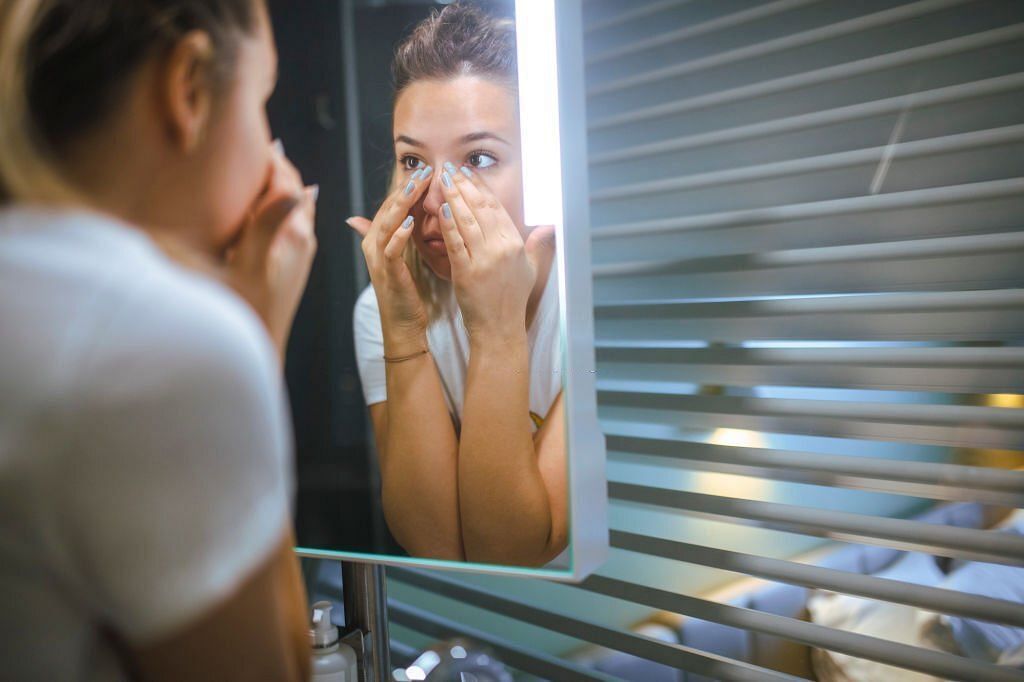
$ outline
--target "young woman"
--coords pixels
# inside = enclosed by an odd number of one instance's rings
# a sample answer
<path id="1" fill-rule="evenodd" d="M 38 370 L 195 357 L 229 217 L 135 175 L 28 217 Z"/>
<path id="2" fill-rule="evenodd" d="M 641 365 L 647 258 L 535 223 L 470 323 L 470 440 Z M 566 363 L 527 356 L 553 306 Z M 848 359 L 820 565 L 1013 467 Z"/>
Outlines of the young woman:
<path id="1" fill-rule="evenodd" d="M 566 464 L 561 396 L 559 317 L 552 228 L 525 227 L 522 212 L 521 160 L 516 85 L 514 26 L 467 5 L 452 4 L 423 22 L 398 48 L 393 67 L 396 84 L 393 122 L 396 188 L 373 219 L 353 218 L 348 223 L 363 235 L 363 249 L 373 284 L 358 300 L 355 312 L 356 352 L 379 451 L 385 516 L 394 536 L 412 556 L 539 567 L 555 558 L 567 545 Z"/>
<path id="2" fill-rule="evenodd" d="M 309 671 L 305 600 L 290 537 L 291 442 L 280 370 L 280 354 L 314 254 L 314 194 L 271 141 L 263 107 L 275 84 L 276 56 L 266 10 L 258 0 L 0 0 L 0 520 L 0 658 L 4 679 L 303 680 Z M 201 275 L 170 260 L 158 244 L 206 270 Z"/>

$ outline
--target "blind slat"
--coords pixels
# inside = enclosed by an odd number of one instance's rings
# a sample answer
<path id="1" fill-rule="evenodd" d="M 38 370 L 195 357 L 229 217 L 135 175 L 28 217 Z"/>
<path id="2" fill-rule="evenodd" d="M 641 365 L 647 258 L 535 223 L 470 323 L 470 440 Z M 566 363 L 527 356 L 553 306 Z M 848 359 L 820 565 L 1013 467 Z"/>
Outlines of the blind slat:
<path id="1" fill-rule="evenodd" d="M 772 502 L 749 500 L 623 483 L 609 483 L 609 494 L 613 499 L 728 518 L 739 523 L 755 523 L 768 528 L 842 540 L 851 540 L 901 549 L 913 549 L 944 556 L 1019 566 L 1024 566 L 1024 537 L 1013 534 L 945 526 L 920 522 Z"/>
<path id="2" fill-rule="evenodd" d="M 699 173 L 648 181 L 621 186 L 604 188 L 591 192 L 591 201 L 596 204 L 671 192 L 679 192 L 701 188 L 834 170 L 856 165 L 875 164 L 884 160 L 891 162 L 912 158 L 932 156 L 1024 141 L 1024 125 L 1014 125 L 996 129 L 975 131 L 942 137 L 895 143 L 876 147 L 759 165 L 742 167 L 706 173 Z"/>
<path id="3" fill-rule="evenodd" d="M 595 279 L 652 276 L 680 273 L 691 275 L 704 273 L 741 272 L 761 269 L 849 263 L 877 263 L 892 260 L 921 259 L 943 257 L 958 257 L 999 254 L 1024 250 L 1024 233 L 983 234 L 959 237 L 941 237 L 878 243 L 872 243 L 784 250 L 699 258 L 605 264 L 596 264 L 593 269 Z"/>
<path id="4" fill-rule="evenodd" d="M 487 610 L 572 637 L 627 653 L 670 666 L 723 680 L 799 682 L 799 678 L 677 644 L 666 643 L 642 635 L 613 629 L 594 623 L 565 616 L 542 608 L 538 608 L 439 576 L 405 569 L 389 569 L 388 574 L 393 579 L 448 598 L 462 601 Z"/>
<path id="5" fill-rule="evenodd" d="M 791 75 L 636 109 L 591 120 L 587 128 L 592 132 L 659 119 L 695 111 L 798 90 L 813 86 L 959 54 L 1018 40 L 1024 37 L 1024 24 L 1016 24 L 912 48 Z M 913 93 L 914 102 L 917 107 L 932 106 L 1019 89 L 1022 75 L 1012 74 Z M 845 120 L 899 111 L 907 105 L 907 95 L 901 95 L 859 104 L 813 112 L 805 116 L 812 117 L 807 125 L 822 125 L 819 120 Z M 594 165 L 643 155 L 657 150 L 653 147 L 592 154 L 589 162 Z"/>
<path id="6" fill-rule="evenodd" d="M 664 0 L 660 2 L 654 2 L 622 12 L 585 25 L 585 33 L 591 33 L 602 30 L 643 17 L 658 13 L 693 1 L 694 0 Z M 620 8 L 627 6 L 620 4 Z"/>
<path id="7" fill-rule="evenodd" d="M 942 187 L 803 203 L 799 204 L 721 212 L 713 214 L 663 219 L 593 228 L 592 237 L 598 239 L 621 236 L 634 236 L 683 231 L 707 230 L 829 217 L 903 208 L 938 207 L 944 205 L 1007 197 L 1020 197 L 1024 192 L 1024 178 L 1004 179 Z"/>
<path id="8" fill-rule="evenodd" d="M 587 66 L 592 68 L 597 64 L 659 47 L 671 43 L 685 40 L 724 29 L 738 26 L 817 2 L 821 0 L 778 0 L 710 20 L 686 26 L 676 30 L 660 34 L 611 49 L 589 56 L 586 61 Z"/>
<path id="9" fill-rule="evenodd" d="M 979 369 L 988 368 L 1003 370 L 1024 368 L 1024 347 L 833 347 L 779 348 L 701 348 L 662 346 L 646 344 L 636 345 L 603 342 L 596 344 L 599 358 L 606 361 L 642 361 L 676 363 L 683 365 L 741 365 L 762 366 L 773 365 L 829 367 L 839 365 L 885 368 L 892 371 L 904 368 L 918 368 L 936 370 L 947 368 Z M 1024 376 L 1010 377 L 1015 385 L 1024 386 Z"/>
<path id="10" fill-rule="evenodd" d="M 674 385 L 657 382 L 617 381 L 599 380 L 598 389 L 603 403 L 691 412 L 730 413 L 771 416 L 801 416 L 921 425 L 970 424 L 975 427 L 981 426 L 1014 430 L 1024 430 L 1024 410 L 1010 408 L 966 405 L 937 405 L 929 404 L 788 398 L 725 396 L 700 395 L 676 389 Z"/>
<path id="11" fill-rule="evenodd" d="M 975 682 L 1007 682 L 1024 680 L 1024 671 L 991 665 L 949 654 L 925 649 L 754 610 L 717 603 L 646 586 L 600 576 L 591 576 L 579 588 L 600 594 L 639 603 L 724 624 L 765 633 L 815 646 L 938 676 Z"/>
<path id="12" fill-rule="evenodd" d="M 590 157 L 590 165 L 595 166 L 673 154 L 708 146 L 729 144 L 777 135 L 906 111 L 910 105 L 917 109 L 1014 91 L 1024 88 L 1024 74 L 1014 74 L 915 93 L 860 103 L 744 125 L 649 142 L 595 154 Z M 1018 37 L 1024 37 L 1024 23 L 1015 28 Z"/>
<path id="13" fill-rule="evenodd" d="M 975 500 L 1015 507 L 1024 507 L 1024 472 L 999 470 L 976 466 L 908 461 L 822 453 L 733 446 L 617 435 L 612 431 L 607 433 L 607 445 L 610 456 L 616 453 L 664 458 L 685 462 L 703 463 L 702 470 L 719 470 L 720 465 L 758 468 L 766 471 L 764 476 L 829 485 L 857 487 L 924 496 L 925 492 L 935 495 L 934 499 Z"/>
<path id="14" fill-rule="evenodd" d="M 824 589 L 873 599 L 919 607 L 925 610 L 1024 627 L 1024 612 L 1019 603 L 1015 602 L 845 571 L 670 540 L 621 531 L 611 530 L 611 543 L 616 548 L 715 568 L 816 589 Z"/>
<path id="15" fill-rule="evenodd" d="M 671 343 L 619 342 L 605 341 L 596 346 L 601 379 L 646 381 L 657 380 L 710 385 L 752 387 L 763 386 L 843 387 L 853 389 L 877 389 L 977 394 L 1024 394 L 1024 348 L 997 347 L 969 348 L 813 348 L 695 348 L 673 347 Z"/>
<path id="16" fill-rule="evenodd" d="M 617 678 L 581 667 L 542 653 L 530 651 L 520 646 L 450 619 L 444 618 L 420 608 L 388 599 L 388 616 L 391 621 L 435 638 L 442 639 L 465 637 L 494 650 L 503 662 L 520 670 L 548 679 L 596 680 L 603 682 L 614 682 Z"/>
<path id="17" fill-rule="evenodd" d="M 598 303 L 595 312 L 602 319 L 646 317 L 665 317 L 709 318 L 714 317 L 764 317 L 795 314 L 868 313 L 931 311 L 941 312 L 970 310 L 981 308 L 993 310 L 1016 309 L 1024 305 L 1024 289 L 927 293 L 904 293 L 786 298 L 772 298 L 722 301 L 712 300 L 642 301 L 627 303 Z"/>
<path id="18" fill-rule="evenodd" d="M 970 0 L 921 0 L 913 3 L 768 41 L 649 71 L 629 77 L 590 87 L 587 91 L 588 97 L 617 93 L 630 88 L 726 65 L 744 60 L 762 57 L 777 52 L 824 41 L 830 39 L 905 20 L 965 3 Z"/>

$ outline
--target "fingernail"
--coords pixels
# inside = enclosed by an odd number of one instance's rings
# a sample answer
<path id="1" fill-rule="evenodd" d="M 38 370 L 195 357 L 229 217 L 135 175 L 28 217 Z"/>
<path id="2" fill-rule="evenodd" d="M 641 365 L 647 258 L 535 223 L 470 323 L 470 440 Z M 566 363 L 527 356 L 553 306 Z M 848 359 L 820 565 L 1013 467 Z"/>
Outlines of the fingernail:
<path id="1" fill-rule="evenodd" d="M 273 142 L 273 147 L 278 154 L 284 155 L 285 151 L 283 143 L 280 139 L 275 139 Z"/>
<path id="2" fill-rule="evenodd" d="M 472 171 L 466 166 L 462 166 L 460 169 L 463 174 L 468 178 L 472 178 Z"/>
<path id="3" fill-rule="evenodd" d="M 421 178 L 423 171 L 423 169 L 421 169 L 416 171 L 412 174 L 411 179 L 413 181 L 417 181 Z"/>
<path id="4" fill-rule="evenodd" d="M 445 187 L 451 189 L 453 185 L 451 177 L 447 171 L 442 173 L 442 181 Z"/>
<path id="5" fill-rule="evenodd" d="M 407 185 L 404 190 L 404 195 L 409 196 L 407 195 L 411 194 L 415 187 L 415 183 L 411 181 L 407 184 Z"/>
<path id="6" fill-rule="evenodd" d="M 450 207 L 448 203 L 443 203 L 441 207 L 442 213 L 445 219 L 452 220 L 452 215 Z"/>
<path id="7" fill-rule="evenodd" d="M 351 227 L 355 228 L 355 225 L 353 224 L 354 216 L 345 220 L 345 223 Z"/>
<path id="8" fill-rule="evenodd" d="M 445 162 L 444 167 L 449 173 L 453 175 L 456 173 L 456 169 L 454 165 L 450 162 Z"/>
<path id="9" fill-rule="evenodd" d="M 432 174 L 433 170 L 432 166 L 427 165 L 424 169 L 423 168 L 421 179 L 425 179 L 427 178 Z"/>
<path id="10" fill-rule="evenodd" d="M 314 204 L 317 203 L 320 191 L 320 186 L 318 184 L 311 186 L 311 196 Z"/>
<path id="11" fill-rule="evenodd" d="M 414 220 L 413 216 L 409 215 L 403 222 L 401 226 L 402 229 L 409 229 L 413 226 Z"/>

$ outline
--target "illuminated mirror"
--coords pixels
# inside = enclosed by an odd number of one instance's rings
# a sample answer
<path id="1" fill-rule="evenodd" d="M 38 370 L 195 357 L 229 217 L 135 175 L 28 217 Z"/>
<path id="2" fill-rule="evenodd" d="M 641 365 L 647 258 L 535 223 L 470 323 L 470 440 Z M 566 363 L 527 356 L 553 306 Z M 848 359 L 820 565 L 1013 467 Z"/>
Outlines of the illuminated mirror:
<path id="1" fill-rule="evenodd" d="M 353 298 L 352 341 L 359 388 L 353 390 L 368 435 L 365 446 L 346 455 L 367 461 L 365 480 L 325 480 L 300 461 L 297 528 L 298 551 L 305 556 L 579 580 L 596 568 L 608 551 L 604 443 L 596 421 L 581 40 L 578 2 L 546 0 L 443 3 L 347 2 L 344 59 L 349 137 L 348 173 L 353 179 L 357 267 L 365 275 L 346 296 Z M 340 497 L 365 494 L 371 507 L 365 518 L 338 519 Z"/>

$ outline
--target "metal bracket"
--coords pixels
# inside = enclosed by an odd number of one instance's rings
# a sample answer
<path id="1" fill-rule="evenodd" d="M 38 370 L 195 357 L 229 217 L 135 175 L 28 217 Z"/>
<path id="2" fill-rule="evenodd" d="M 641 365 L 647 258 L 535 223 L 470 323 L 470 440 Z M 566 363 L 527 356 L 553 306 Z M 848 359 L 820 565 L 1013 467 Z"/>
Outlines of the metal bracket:
<path id="1" fill-rule="evenodd" d="M 387 616 L 387 604 L 384 567 L 380 565 L 342 562 L 341 566 L 346 632 L 343 641 L 353 647 L 359 658 L 360 678 L 362 682 L 387 682 L 390 678 L 390 655 Z"/>

